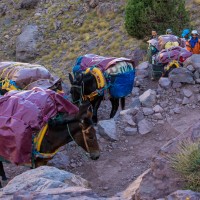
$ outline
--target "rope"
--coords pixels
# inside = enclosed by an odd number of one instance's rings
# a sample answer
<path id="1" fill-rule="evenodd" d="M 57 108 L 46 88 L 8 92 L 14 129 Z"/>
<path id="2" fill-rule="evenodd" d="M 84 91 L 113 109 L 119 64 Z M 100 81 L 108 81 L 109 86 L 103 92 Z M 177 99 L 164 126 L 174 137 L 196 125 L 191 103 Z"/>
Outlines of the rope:
<path id="1" fill-rule="evenodd" d="M 89 157 L 90 159 L 90 157 L 87 152 L 85 153 L 83 153 L 83 149 L 79 146 L 72 136 L 69 128 L 68 123 L 67 126 L 68 132 L 72 140 L 73 142 L 74 140 L 74 142 L 78 148 L 78 150 L 80 153 L 81 155 L 82 153 L 84 160 L 86 158 L 87 161 Z"/>

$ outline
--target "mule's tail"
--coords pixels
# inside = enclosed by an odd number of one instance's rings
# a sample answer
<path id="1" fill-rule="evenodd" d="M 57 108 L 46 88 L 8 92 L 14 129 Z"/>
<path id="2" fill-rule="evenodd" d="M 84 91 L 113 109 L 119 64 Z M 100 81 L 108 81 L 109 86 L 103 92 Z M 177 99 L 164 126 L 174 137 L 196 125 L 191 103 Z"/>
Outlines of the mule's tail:
<path id="1" fill-rule="evenodd" d="M 125 97 L 121 97 L 123 98 L 120 98 L 121 109 L 124 110 L 125 108 Z"/>

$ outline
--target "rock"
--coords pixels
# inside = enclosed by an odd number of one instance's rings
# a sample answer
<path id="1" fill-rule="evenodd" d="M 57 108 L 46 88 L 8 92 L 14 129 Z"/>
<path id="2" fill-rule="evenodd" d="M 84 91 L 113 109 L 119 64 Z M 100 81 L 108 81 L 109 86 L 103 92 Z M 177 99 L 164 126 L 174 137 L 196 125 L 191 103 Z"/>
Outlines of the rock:
<path id="1" fill-rule="evenodd" d="M 146 91 L 141 95 L 140 94 L 139 99 L 143 106 L 149 107 L 153 106 L 156 102 L 156 92 L 153 90 L 150 89 Z"/>
<path id="2" fill-rule="evenodd" d="M 141 107 L 141 103 L 138 97 L 134 97 L 136 98 L 132 98 L 131 101 L 132 101 L 129 106 L 129 107 L 133 108 L 137 108 Z"/>
<path id="3" fill-rule="evenodd" d="M 1 4 L 0 7 L 0 17 L 4 16 L 4 14 L 5 16 L 8 9 L 6 4 Z"/>
<path id="4" fill-rule="evenodd" d="M 197 84 L 200 84 L 200 79 L 197 79 L 195 80 Z"/>
<path id="5" fill-rule="evenodd" d="M 94 7 L 98 6 L 99 2 L 99 0 L 90 0 L 89 5 L 91 8 L 96 8 Z"/>
<path id="6" fill-rule="evenodd" d="M 189 69 L 184 68 L 180 67 L 182 68 L 176 68 L 172 70 L 169 74 L 169 79 L 175 83 L 175 82 L 178 83 L 185 83 L 194 84 L 194 77 L 193 73 L 188 70 Z"/>
<path id="7" fill-rule="evenodd" d="M 134 119 L 130 119 L 126 121 L 128 122 L 127 123 L 132 126 L 135 127 L 136 127 L 136 123 L 132 120 Z"/>
<path id="8" fill-rule="evenodd" d="M 128 109 L 120 111 L 120 115 L 122 116 L 127 115 L 133 115 L 137 114 L 138 110 L 137 108 L 132 108 Z"/>
<path id="9" fill-rule="evenodd" d="M 199 79 L 200 77 L 199 71 L 195 71 L 194 76 L 195 79 Z"/>
<path id="10" fill-rule="evenodd" d="M 200 199 L 200 193 L 191 191 L 192 190 L 178 190 L 174 192 L 163 199 L 156 199 L 159 200 L 196 200 Z"/>
<path id="11" fill-rule="evenodd" d="M 192 65 L 188 65 L 187 68 L 189 71 L 194 72 L 195 70 L 195 69 Z"/>
<path id="12" fill-rule="evenodd" d="M 58 20 L 59 21 L 55 21 L 54 24 L 54 30 L 56 31 L 62 28 L 61 27 L 62 22 Z"/>
<path id="13" fill-rule="evenodd" d="M 173 109 L 174 113 L 176 114 L 180 114 L 181 113 L 181 109 L 178 107 L 177 107 Z"/>
<path id="14" fill-rule="evenodd" d="M 159 150 L 156 156 L 153 157 L 151 165 L 151 170 L 144 175 L 135 193 L 135 199 L 146 199 L 150 200 L 157 199 L 161 197 L 164 197 L 184 187 L 185 184 L 179 174 L 173 170 L 169 161 L 169 157 L 178 151 L 178 146 L 184 141 L 193 141 L 191 142 L 198 141 L 200 138 L 200 123 L 197 123 L 181 134 L 178 131 L 177 134 L 178 136 L 170 141 Z"/>
<path id="15" fill-rule="evenodd" d="M 158 113 L 162 113 L 164 111 L 162 107 L 159 105 L 157 105 L 153 108 L 154 112 Z"/>
<path id="16" fill-rule="evenodd" d="M 142 111 L 138 111 L 138 113 L 134 116 L 134 120 L 138 125 L 139 121 L 140 121 L 144 119 L 144 115 Z"/>
<path id="17" fill-rule="evenodd" d="M 141 50 L 143 49 L 136 48 L 133 52 L 133 54 L 131 58 L 133 59 L 136 66 L 138 65 L 140 61 L 143 61 L 146 54 L 146 50 Z"/>
<path id="18" fill-rule="evenodd" d="M 40 199 L 49 200 L 58 199 L 58 195 L 62 199 L 78 199 L 76 200 L 86 199 L 90 200 L 95 199 L 101 199 L 89 189 L 89 183 L 85 180 L 78 176 L 73 174 L 66 171 L 60 170 L 54 167 L 44 166 L 35 169 L 29 170 L 17 176 L 8 183 L 0 192 L 0 199 L 8 200 L 9 199 Z"/>
<path id="19" fill-rule="evenodd" d="M 153 116 L 154 119 L 158 120 L 162 120 L 163 119 L 163 115 L 162 117 L 161 113 L 155 113 Z"/>
<path id="20" fill-rule="evenodd" d="M 58 152 L 49 162 L 48 160 L 48 165 L 51 166 L 61 169 L 65 169 L 69 166 L 70 162 L 69 161 L 69 157 L 63 153 L 62 152 Z"/>
<path id="21" fill-rule="evenodd" d="M 116 123 L 115 123 L 114 119 L 108 119 L 110 120 L 105 120 L 99 121 L 97 125 L 99 130 L 99 134 L 103 137 L 109 140 L 114 141 L 118 140 L 118 136 L 116 127 Z"/>
<path id="22" fill-rule="evenodd" d="M 105 17 L 105 16 L 110 14 L 113 13 L 116 7 L 115 8 L 115 4 L 109 3 L 102 3 L 98 5 L 97 8 L 97 15 L 100 17 Z"/>
<path id="23" fill-rule="evenodd" d="M 149 63 L 147 62 L 143 62 L 137 66 L 136 69 L 139 70 L 147 70 L 149 66 Z"/>
<path id="24" fill-rule="evenodd" d="M 147 116 L 153 114 L 154 112 L 152 108 L 143 108 L 143 112 L 145 116 Z"/>
<path id="25" fill-rule="evenodd" d="M 32 9 L 36 7 L 39 1 L 40 0 L 21 0 L 21 1 L 18 6 L 20 10 L 21 9 Z"/>
<path id="26" fill-rule="evenodd" d="M 189 104 L 190 102 L 189 98 L 185 97 L 184 98 L 182 102 L 183 105 Z"/>
<path id="27" fill-rule="evenodd" d="M 21 34 L 17 37 L 16 46 L 16 58 L 18 61 L 27 62 L 31 61 L 36 58 L 36 57 L 38 53 L 37 46 L 37 42 L 39 38 L 39 34 L 38 27 L 34 25 L 29 25 L 25 27 Z"/>
<path id="28" fill-rule="evenodd" d="M 124 130 L 126 135 L 133 135 L 137 134 L 137 128 L 126 127 L 125 130 Z"/>
<path id="29" fill-rule="evenodd" d="M 179 98 L 175 98 L 175 102 L 179 104 L 182 103 L 182 99 Z"/>
<path id="30" fill-rule="evenodd" d="M 183 89 L 182 91 L 184 96 L 189 98 L 190 97 L 191 97 L 193 93 L 192 92 L 191 90 L 187 89 Z"/>
<path id="31" fill-rule="evenodd" d="M 142 79 L 148 77 L 149 75 L 147 70 L 140 69 L 142 70 L 136 70 L 136 75 L 137 77 Z"/>
<path id="32" fill-rule="evenodd" d="M 84 22 L 83 18 L 75 18 L 72 23 L 74 25 L 78 27 L 81 27 Z"/>
<path id="33" fill-rule="evenodd" d="M 143 135 L 151 132 L 153 128 L 153 127 L 152 123 L 146 120 L 146 119 L 142 119 L 144 120 L 139 121 L 138 125 L 138 129 L 139 133 Z"/>
<path id="34" fill-rule="evenodd" d="M 139 94 L 140 88 L 138 87 L 133 87 L 132 91 L 132 95 L 135 96 L 139 96 Z"/>
<path id="35" fill-rule="evenodd" d="M 197 99 L 199 103 L 200 100 L 200 93 L 198 96 L 197 94 Z"/>
<path id="36" fill-rule="evenodd" d="M 177 89 L 181 87 L 182 85 L 183 84 L 179 83 L 174 82 L 172 85 L 173 90 L 174 89 Z"/>
<path id="37" fill-rule="evenodd" d="M 162 88 L 167 89 L 169 89 L 171 86 L 171 80 L 170 82 L 169 78 L 161 77 L 159 80 L 159 84 Z"/>

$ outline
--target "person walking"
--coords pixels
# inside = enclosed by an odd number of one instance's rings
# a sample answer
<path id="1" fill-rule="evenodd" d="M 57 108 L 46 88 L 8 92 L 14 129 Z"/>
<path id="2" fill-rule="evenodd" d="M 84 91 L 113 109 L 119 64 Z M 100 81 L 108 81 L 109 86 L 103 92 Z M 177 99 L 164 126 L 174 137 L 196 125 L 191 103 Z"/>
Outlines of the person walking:
<path id="1" fill-rule="evenodd" d="M 194 54 L 200 54 L 200 39 L 198 38 L 199 34 L 198 34 L 197 30 L 193 30 L 191 33 L 191 40 L 190 38 L 187 42 L 186 40 L 186 49 Z"/>

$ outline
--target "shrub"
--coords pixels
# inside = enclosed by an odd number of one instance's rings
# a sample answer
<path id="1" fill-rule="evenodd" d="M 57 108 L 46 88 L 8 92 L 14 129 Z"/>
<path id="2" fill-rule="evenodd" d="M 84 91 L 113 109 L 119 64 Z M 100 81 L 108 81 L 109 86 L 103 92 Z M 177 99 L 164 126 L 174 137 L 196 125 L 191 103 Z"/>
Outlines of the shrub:
<path id="1" fill-rule="evenodd" d="M 158 31 L 159 33 L 164 34 L 167 28 L 171 28 L 175 34 L 180 34 L 181 30 L 189 26 L 189 15 L 185 8 L 185 0 L 132 0 L 128 0 L 126 7 L 125 14 L 125 25 L 127 32 L 132 36 L 141 39 L 148 35 L 154 29 Z"/>
<path id="2" fill-rule="evenodd" d="M 181 144 L 178 149 L 178 153 L 177 153 L 171 157 L 171 163 L 174 170 L 180 174 L 183 179 L 186 183 L 186 189 L 190 189 L 191 190 L 200 192 L 200 142 L 196 143 L 189 142 L 185 142 Z"/>

